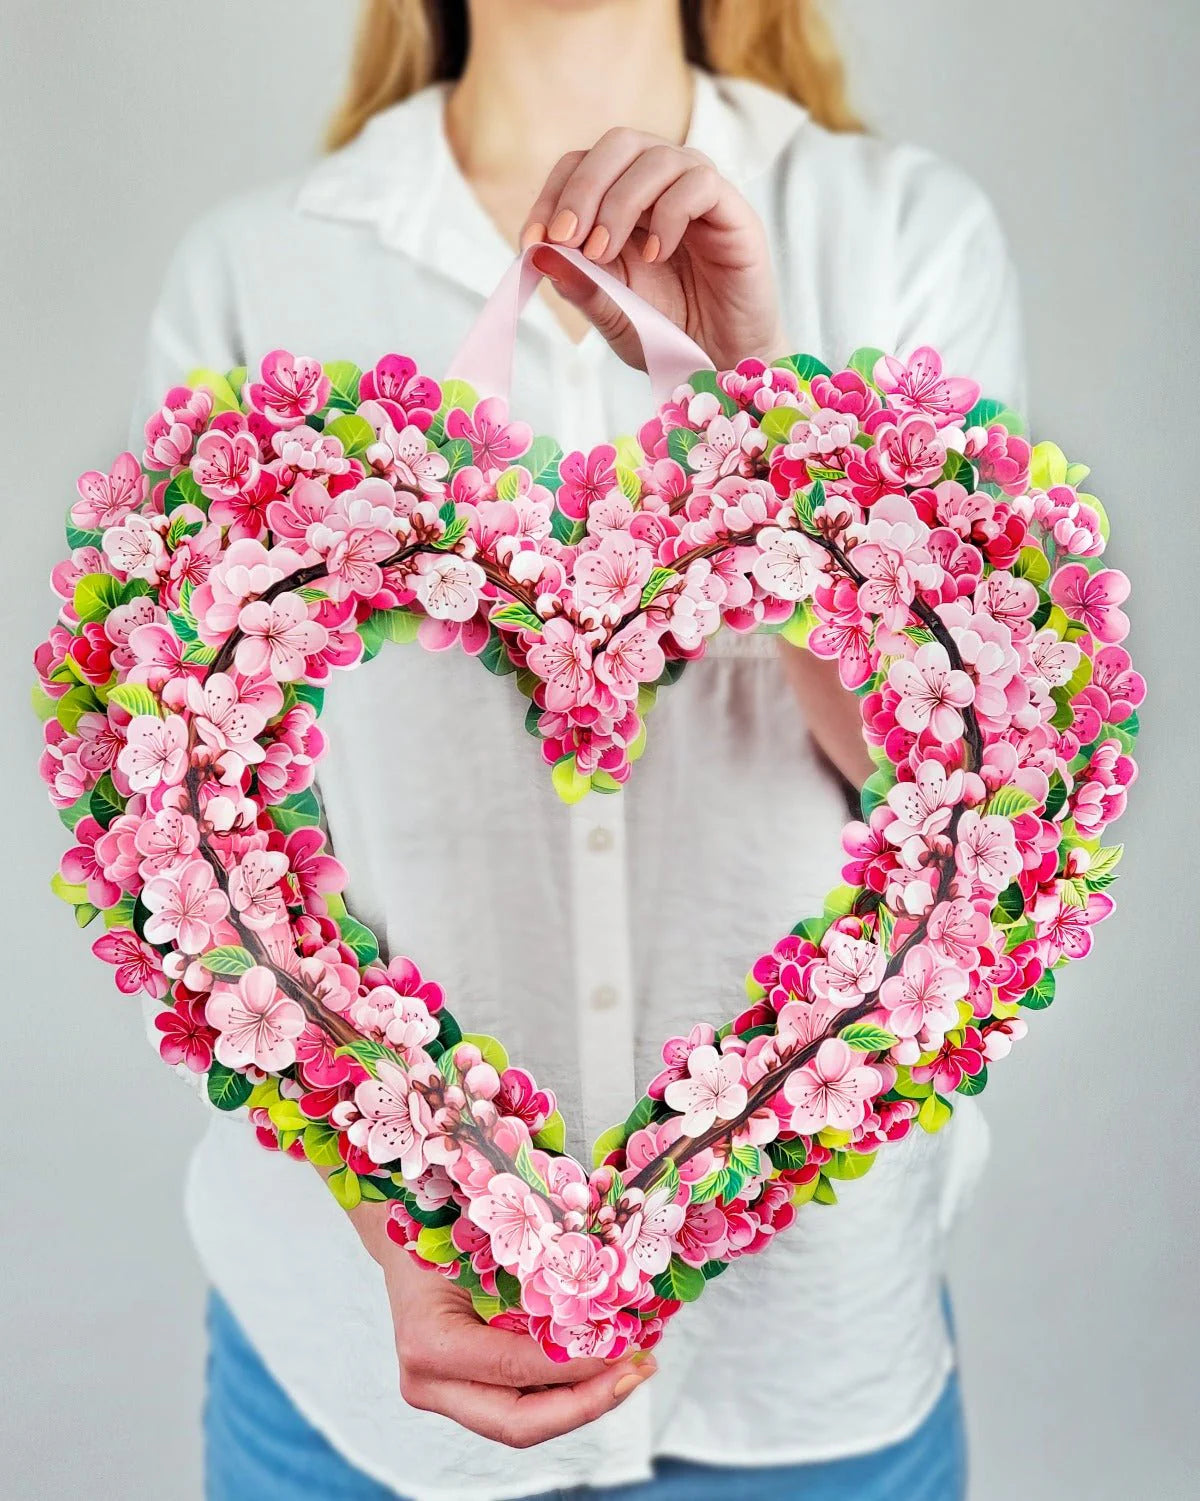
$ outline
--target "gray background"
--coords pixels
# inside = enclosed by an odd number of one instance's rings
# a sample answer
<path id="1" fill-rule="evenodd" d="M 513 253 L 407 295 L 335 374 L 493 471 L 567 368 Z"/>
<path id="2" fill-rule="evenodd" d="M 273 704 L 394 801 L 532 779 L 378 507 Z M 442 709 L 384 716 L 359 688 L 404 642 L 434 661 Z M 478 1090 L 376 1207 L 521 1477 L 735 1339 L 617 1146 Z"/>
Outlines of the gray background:
<path id="1" fill-rule="evenodd" d="M 1193 1496 L 1200 1468 L 1194 1114 L 1195 914 L 1195 799 L 1184 779 L 1198 744 L 1194 693 L 1185 694 L 1183 655 L 1196 639 L 1197 486 L 1186 465 L 1197 416 L 1196 152 L 1200 9 L 1192 0 L 1009 0 L 1003 7 L 960 0 L 844 0 L 842 17 L 858 104 L 880 132 L 922 142 L 966 166 L 995 198 L 1023 278 L 1036 428 L 1091 464 L 1118 538 L 1113 557 L 1135 580 L 1133 650 L 1151 683 L 1116 918 L 1101 931 L 1096 956 L 1068 973 L 1055 1006 L 985 1096 L 997 1143 L 983 1191 L 955 1246 L 955 1289 L 963 1341 L 978 1500 Z M 45 884 L 64 842 L 32 771 L 37 732 L 24 711 L 28 653 L 51 616 L 45 573 L 61 552 L 60 518 L 75 475 L 122 448 L 146 319 L 169 250 L 186 222 L 216 199 L 294 167 L 308 155 L 339 85 L 352 8 L 319 0 L 210 0 L 203 5 L 0 0 L 0 451 L 4 456 L 4 752 L 13 754 L 3 832 L 6 995 L 1 1282 L 6 1399 L 0 1406 L 0 1490 L 8 1499 L 198 1497 L 202 1283 L 180 1221 L 178 1170 L 201 1125 L 201 1108 L 144 1047 L 135 1004 L 121 1001 Z M 51 1041 L 60 1025 L 73 1039 L 69 1057 Z"/>

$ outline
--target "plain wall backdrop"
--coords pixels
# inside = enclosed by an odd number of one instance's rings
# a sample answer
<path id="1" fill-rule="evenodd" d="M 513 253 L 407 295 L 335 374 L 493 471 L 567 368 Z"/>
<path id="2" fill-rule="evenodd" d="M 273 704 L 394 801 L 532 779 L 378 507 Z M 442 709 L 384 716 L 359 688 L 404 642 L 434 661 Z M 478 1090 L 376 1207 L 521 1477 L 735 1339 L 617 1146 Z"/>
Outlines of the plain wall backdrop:
<path id="1" fill-rule="evenodd" d="M 1114 523 L 1113 561 L 1134 579 L 1132 650 L 1151 684 L 1117 895 L 1119 911 L 983 1098 L 994 1132 L 994 1155 L 976 1204 L 956 1238 L 953 1271 L 969 1403 L 976 1501 L 1193 1497 L 1200 1468 L 1195 1101 L 1197 819 L 1188 780 L 1198 745 L 1195 694 L 1184 675 L 1196 637 L 1197 482 L 1189 465 L 1197 422 L 1197 179 L 1200 7 L 1190 0 L 1134 6 L 1119 0 L 844 0 L 840 16 L 858 106 L 881 133 L 924 143 L 968 168 L 995 199 L 1023 279 L 1035 430 L 1088 463 Z M 4 1401 L 0 1409 L 0 1492 L 11 1501 L 198 1497 L 203 1285 L 181 1222 L 179 1176 L 203 1110 L 146 1048 L 136 1005 L 120 997 L 46 884 L 65 843 L 33 768 L 39 738 L 27 706 L 29 652 L 52 618 L 47 569 L 62 553 L 61 518 L 77 475 L 123 448 L 147 316 L 169 251 L 187 222 L 220 198 L 296 167 L 311 153 L 341 81 L 354 9 L 349 0 L 214 0 L 191 6 L 150 1 L 0 0 L 0 413 L 3 495 L 5 800 L 2 1250 Z"/>

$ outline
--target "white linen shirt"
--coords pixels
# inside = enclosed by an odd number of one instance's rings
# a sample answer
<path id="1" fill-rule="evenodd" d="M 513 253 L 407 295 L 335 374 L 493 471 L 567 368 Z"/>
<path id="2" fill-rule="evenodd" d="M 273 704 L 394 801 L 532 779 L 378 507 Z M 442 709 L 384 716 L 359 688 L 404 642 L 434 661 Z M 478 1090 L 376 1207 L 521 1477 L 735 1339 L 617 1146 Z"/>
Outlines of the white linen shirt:
<path id="1" fill-rule="evenodd" d="M 590 1140 L 624 1115 L 657 1067 L 661 1042 L 703 1018 L 717 1024 L 743 1007 L 745 970 L 838 882 L 844 807 L 837 784 L 815 755 L 771 638 L 721 635 L 648 715 L 649 746 L 623 793 L 560 804 L 511 678 L 493 677 L 460 652 L 388 646 L 368 670 L 334 675 L 322 721 L 331 743 L 319 775 L 334 845 L 352 875 L 348 899 L 393 955 L 407 954 L 440 983 L 464 1029 L 499 1035 L 513 1058 L 558 1093 L 573 1153 L 590 1162 Z M 933 1407 L 954 1360 L 939 1304 L 943 1234 L 986 1152 L 986 1132 L 973 1101 L 961 1100 L 949 1129 L 884 1149 L 866 1179 L 839 1184 L 837 1207 L 807 1206 L 769 1252 L 738 1262 L 667 1328 L 654 1378 L 601 1421 L 530 1451 L 512 1452 L 401 1402 L 383 1278 L 313 1169 L 260 1150 L 244 1120 L 215 1116 L 189 1170 L 186 1213 L 202 1262 L 273 1373 L 305 1416 L 355 1465 L 414 1501 L 487 1501 L 582 1484 L 606 1486 L 647 1478 L 656 1454 L 740 1466 L 818 1460 L 871 1450 L 907 1436 Z M 253 364 L 272 347 L 368 366 L 395 349 L 439 377 L 513 255 L 457 170 L 442 131 L 444 90 L 433 87 L 376 117 L 357 140 L 303 177 L 226 205 L 190 231 L 172 264 L 152 323 L 141 417 L 191 368 Z M 797 106 L 755 85 L 696 76 L 690 136 L 765 217 L 790 347 L 836 363 L 861 344 L 903 351 L 928 341 L 993 397 L 1023 399 L 1014 277 L 990 206 L 969 180 L 921 151 L 822 130 Z M 634 431 L 652 410 L 645 375 L 622 366 L 594 331 L 575 346 L 539 297 L 520 320 L 512 412 L 570 449 Z"/>

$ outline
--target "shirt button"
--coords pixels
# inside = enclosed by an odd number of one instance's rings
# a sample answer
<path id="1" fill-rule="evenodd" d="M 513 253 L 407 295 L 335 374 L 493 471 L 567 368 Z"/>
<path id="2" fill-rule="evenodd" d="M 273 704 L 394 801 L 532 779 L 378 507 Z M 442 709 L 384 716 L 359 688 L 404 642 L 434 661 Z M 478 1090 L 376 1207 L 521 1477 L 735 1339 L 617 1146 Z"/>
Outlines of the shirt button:
<path id="1" fill-rule="evenodd" d="M 603 826 L 596 826 L 588 833 L 587 844 L 589 850 L 596 853 L 608 852 L 612 847 L 614 842 L 611 830 Z"/>
<path id="2" fill-rule="evenodd" d="M 592 991 L 591 1004 L 594 1010 L 604 1010 L 611 1009 L 619 999 L 617 990 L 611 985 L 600 985 Z"/>

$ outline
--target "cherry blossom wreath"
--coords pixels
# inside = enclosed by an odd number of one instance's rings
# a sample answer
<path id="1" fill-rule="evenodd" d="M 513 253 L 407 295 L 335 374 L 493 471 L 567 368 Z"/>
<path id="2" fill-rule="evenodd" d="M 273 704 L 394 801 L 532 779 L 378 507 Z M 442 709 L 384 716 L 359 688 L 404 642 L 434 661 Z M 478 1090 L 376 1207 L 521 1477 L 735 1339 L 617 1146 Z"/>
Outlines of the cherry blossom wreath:
<path id="1" fill-rule="evenodd" d="M 457 377 L 438 384 L 397 354 L 368 370 L 273 351 L 257 373 L 199 371 L 146 424 L 144 453 L 81 476 L 67 531 L 72 556 L 53 571 L 59 618 L 35 654 L 44 782 L 74 840 L 52 883 L 83 925 L 104 920 L 92 951 L 114 967 L 119 990 L 153 998 L 163 1059 L 204 1076 L 213 1106 L 247 1111 L 262 1144 L 319 1165 L 342 1206 L 388 1200 L 390 1236 L 469 1291 L 481 1318 L 529 1333 L 555 1359 L 652 1346 L 669 1319 L 737 1258 L 763 1250 L 806 1201 L 835 1202 L 835 1181 L 863 1176 L 881 1145 L 941 1127 L 1027 1029 L 1021 1012 L 1050 1006 L 1059 967 L 1088 953 L 1121 852 L 1103 834 L 1125 806 L 1144 685 L 1125 651 L 1127 578 L 1100 565 L 1109 529 L 1101 503 L 1077 489 L 1087 472 L 1049 442 L 1030 448 L 1018 418 L 921 348 L 906 362 L 866 348 L 836 373 L 808 355 L 716 373 L 680 334 L 664 360 L 640 309 L 648 366 L 663 399 L 636 438 L 567 454 Z M 628 1116 L 596 1142 L 591 1173 L 568 1155 L 556 1101 L 491 1038 L 464 1032 L 435 984 L 348 913 L 314 793 L 323 689 L 332 671 L 371 660 L 387 641 L 459 648 L 515 682 L 554 786 L 565 800 L 620 789 L 644 748 L 646 711 L 721 629 L 774 632 L 832 662 L 857 698 L 875 770 L 844 838 L 846 884 L 753 962 L 739 1014 L 664 1042 L 662 1066 Z"/>

